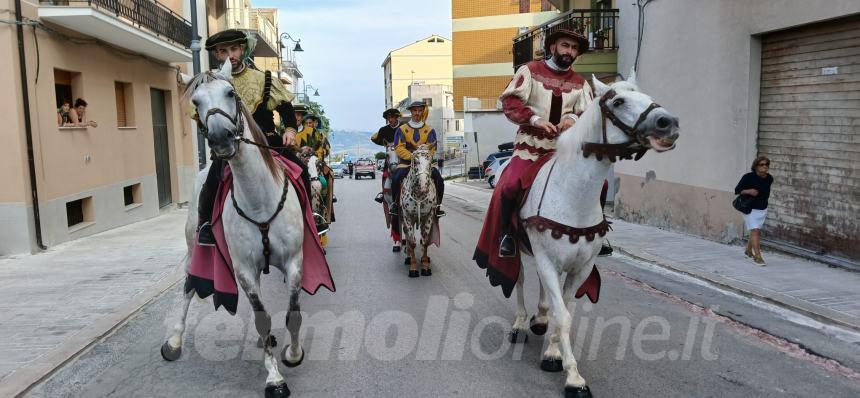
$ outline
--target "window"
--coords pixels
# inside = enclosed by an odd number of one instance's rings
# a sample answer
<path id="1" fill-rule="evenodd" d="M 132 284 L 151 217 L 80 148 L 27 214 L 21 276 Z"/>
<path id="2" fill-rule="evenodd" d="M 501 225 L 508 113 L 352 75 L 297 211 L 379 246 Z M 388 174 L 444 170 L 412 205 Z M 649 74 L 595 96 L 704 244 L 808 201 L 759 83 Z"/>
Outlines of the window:
<path id="1" fill-rule="evenodd" d="M 115 82 L 116 109 L 117 111 L 117 127 L 127 127 L 134 126 L 134 111 L 132 91 L 132 84 L 123 82 Z"/>
<path id="2" fill-rule="evenodd" d="M 423 98 L 422 100 L 426 105 L 428 107 L 432 107 L 432 98 Z"/>
<path id="3" fill-rule="evenodd" d="M 135 184 L 123 187 L 124 201 L 124 205 L 127 207 L 132 205 L 141 203 L 142 202 L 140 190 L 140 183 Z"/>
<path id="4" fill-rule="evenodd" d="M 59 109 L 64 101 L 68 101 L 72 106 L 76 97 L 82 97 L 80 77 L 80 73 L 67 71 L 59 69 L 54 69 L 55 96 L 57 109 Z"/>
<path id="5" fill-rule="evenodd" d="M 73 227 L 88 222 L 92 222 L 92 196 L 68 202 L 66 204 L 67 221 L 68 227 Z"/>
<path id="6" fill-rule="evenodd" d="M 519 3 L 519 12 L 522 13 L 528 13 L 530 10 L 530 0 L 520 0 Z"/>
<path id="7" fill-rule="evenodd" d="M 460 131 L 460 120 L 456 120 L 455 123 L 455 131 Z"/>
<path id="8" fill-rule="evenodd" d="M 549 0 L 542 0 L 541 3 L 541 11 L 551 11 L 552 7 Z"/>
<path id="9" fill-rule="evenodd" d="M 445 132 L 450 131 L 450 120 L 446 120 L 446 125 Z"/>

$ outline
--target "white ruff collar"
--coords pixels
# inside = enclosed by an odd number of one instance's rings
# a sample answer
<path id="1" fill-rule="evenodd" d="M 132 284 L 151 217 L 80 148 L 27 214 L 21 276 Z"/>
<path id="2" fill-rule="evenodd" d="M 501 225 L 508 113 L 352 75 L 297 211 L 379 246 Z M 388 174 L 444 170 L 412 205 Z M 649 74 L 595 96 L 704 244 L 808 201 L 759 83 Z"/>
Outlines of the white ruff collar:
<path id="1" fill-rule="evenodd" d="M 409 126 L 413 128 L 418 129 L 422 128 L 425 124 L 423 121 L 419 122 L 415 122 L 411 120 L 408 123 Z"/>

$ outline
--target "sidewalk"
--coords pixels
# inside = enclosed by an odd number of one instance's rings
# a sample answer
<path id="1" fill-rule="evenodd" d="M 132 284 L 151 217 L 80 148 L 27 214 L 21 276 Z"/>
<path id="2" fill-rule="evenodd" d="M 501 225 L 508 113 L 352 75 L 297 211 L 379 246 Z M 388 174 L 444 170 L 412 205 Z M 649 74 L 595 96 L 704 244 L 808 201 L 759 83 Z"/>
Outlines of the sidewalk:
<path id="1" fill-rule="evenodd" d="M 186 215 L 186 210 L 174 210 L 155 218 L 52 247 L 44 253 L 0 259 L 0 397 L 14 397 L 66 361 L 112 330 L 140 308 L 185 276 L 178 266 L 186 251 L 182 233 Z"/>
<path id="2" fill-rule="evenodd" d="M 693 236 L 613 219 L 612 230 L 608 235 L 610 242 L 616 250 L 638 259 L 704 280 L 729 290 L 799 312 L 821 321 L 860 331 L 860 273 L 832 267 L 828 265 L 774 252 L 765 251 L 763 256 L 767 262 L 765 268 L 755 264 L 743 254 L 743 247 L 718 243 Z M 486 208 L 492 192 L 485 182 L 472 181 L 465 183 L 448 183 L 446 189 L 446 194 L 466 200 Z"/>

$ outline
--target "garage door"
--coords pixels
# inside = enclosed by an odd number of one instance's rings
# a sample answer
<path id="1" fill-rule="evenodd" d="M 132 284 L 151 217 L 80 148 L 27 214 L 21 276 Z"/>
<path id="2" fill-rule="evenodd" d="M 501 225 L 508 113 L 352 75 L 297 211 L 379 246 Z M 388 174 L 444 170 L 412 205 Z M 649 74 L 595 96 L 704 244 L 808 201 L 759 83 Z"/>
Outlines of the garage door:
<path id="1" fill-rule="evenodd" d="M 860 260 L 860 131 L 860 18 L 852 17 L 775 33 L 762 37 L 762 63 L 760 113 L 758 144 L 759 152 L 771 158 L 771 173 L 775 179 L 771 194 L 765 236 L 818 252 L 855 261 Z"/>

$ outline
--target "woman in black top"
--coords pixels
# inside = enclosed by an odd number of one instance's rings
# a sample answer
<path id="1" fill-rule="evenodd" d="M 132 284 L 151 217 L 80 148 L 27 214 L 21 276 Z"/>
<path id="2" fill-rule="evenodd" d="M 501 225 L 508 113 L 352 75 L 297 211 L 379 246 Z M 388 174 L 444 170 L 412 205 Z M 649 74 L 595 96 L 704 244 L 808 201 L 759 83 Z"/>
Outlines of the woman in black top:
<path id="1" fill-rule="evenodd" d="M 747 256 L 753 258 L 754 262 L 763 266 L 766 265 L 762 257 L 760 248 L 761 230 L 767 214 L 767 209 L 770 192 L 770 188 L 774 178 L 768 173 L 769 169 L 770 161 L 766 156 L 758 156 L 753 163 L 751 168 L 752 172 L 745 174 L 738 183 L 735 189 L 735 194 L 753 196 L 752 206 L 752 210 L 750 214 L 744 215 L 745 223 L 747 228 L 750 232 L 750 237 L 745 252 Z"/>

